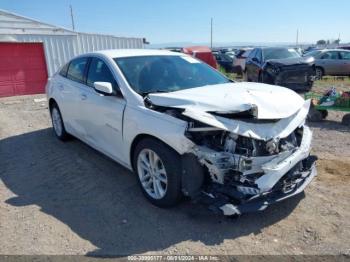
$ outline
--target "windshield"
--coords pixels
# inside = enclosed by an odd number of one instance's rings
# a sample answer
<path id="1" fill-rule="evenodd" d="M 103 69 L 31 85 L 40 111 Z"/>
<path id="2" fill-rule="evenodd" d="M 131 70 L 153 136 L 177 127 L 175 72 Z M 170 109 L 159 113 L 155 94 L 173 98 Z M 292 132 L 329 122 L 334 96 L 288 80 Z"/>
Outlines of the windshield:
<path id="1" fill-rule="evenodd" d="M 293 58 L 300 57 L 300 54 L 296 51 L 294 49 L 280 48 L 265 48 L 267 49 L 263 49 L 263 53 L 265 61 L 266 60 L 274 59 L 278 59 Z"/>
<path id="2" fill-rule="evenodd" d="M 222 84 L 230 82 L 227 78 L 209 66 L 189 56 L 173 56 L 142 56 L 115 58 L 115 61 L 121 70 L 131 87 L 138 93 L 142 95 L 154 92 L 168 92 L 191 88 L 209 85 Z"/>

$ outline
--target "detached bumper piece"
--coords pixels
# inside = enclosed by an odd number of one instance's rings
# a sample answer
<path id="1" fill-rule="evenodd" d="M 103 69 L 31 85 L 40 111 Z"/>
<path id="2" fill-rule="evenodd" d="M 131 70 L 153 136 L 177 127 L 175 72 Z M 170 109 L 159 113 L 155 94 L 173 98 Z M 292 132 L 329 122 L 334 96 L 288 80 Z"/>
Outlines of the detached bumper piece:
<path id="1" fill-rule="evenodd" d="M 255 195 L 247 199 L 245 195 L 231 187 L 230 189 L 222 185 L 213 185 L 202 193 L 200 202 L 208 205 L 210 209 L 217 213 L 221 213 L 228 216 L 238 215 L 265 210 L 268 206 L 294 196 L 302 192 L 317 174 L 315 163 L 318 157 L 310 156 L 309 157 L 299 162 L 280 179 L 270 191 Z"/>

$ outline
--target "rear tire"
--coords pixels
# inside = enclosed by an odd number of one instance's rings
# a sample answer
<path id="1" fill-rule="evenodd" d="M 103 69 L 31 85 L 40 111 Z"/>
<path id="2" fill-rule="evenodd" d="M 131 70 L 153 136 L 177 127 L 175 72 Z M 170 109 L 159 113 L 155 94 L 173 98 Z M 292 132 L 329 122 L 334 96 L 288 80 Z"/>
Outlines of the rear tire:
<path id="1" fill-rule="evenodd" d="M 326 119 L 328 115 L 328 111 L 326 110 L 320 110 L 322 117 L 322 119 Z"/>
<path id="2" fill-rule="evenodd" d="M 324 119 L 323 116 L 322 111 L 315 109 L 314 106 L 311 106 L 309 110 L 308 117 L 307 115 L 307 120 L 311 122 L 319 122 L 323 120 Z"/>
<path id="3" fill-rule="evenodd" d="M 179 203 L 182 196 L 181 187 L 181 173 L 180 156 L 172 149 L 160 141 L 152 138 L 145 138 L 137 144 L 133 157 L 133 166 L 138 178 L 139 185 L 145 197 L 154 205 L 160 207 L 170 207 Z"/>
<path id="4" fill-rule="evenodd" d="M 55 104 L 51 107 L 50 114 L 51 112 L 51 117 L 53 129 L 56 136 L 58 138 L 62 141 L 65 141 L 69 139 L 69 135 L 66 131 L 61 113 L 59 109 L 57 104 Z"/>
<path id="5" fill-rule="evenodd" d="M 312 88 L 314 83 L 312 80 L 311 82 L 309 82 L 305 88 L 306 93 L 307 92 L 311 91 Z"/>

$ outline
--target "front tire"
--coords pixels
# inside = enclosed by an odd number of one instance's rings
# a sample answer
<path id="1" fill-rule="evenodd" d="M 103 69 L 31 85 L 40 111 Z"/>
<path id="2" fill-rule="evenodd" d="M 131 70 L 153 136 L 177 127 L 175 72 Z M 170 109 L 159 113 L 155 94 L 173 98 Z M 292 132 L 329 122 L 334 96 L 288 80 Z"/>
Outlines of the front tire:
<path id="1" fill-rule="evenodd" d="M 321 80 L 324 74 L 323 69 L 319 67 L 317 67 L 315 71 L 316 79 L 317 80 Z"/>
<path id="2" fill-rule="evenodd" d="M 65 141 L 69 138 L 69 134 L 66 132 L 62 116 L 57 104 L 54 104 L 51 109 L 50 111 L 51 113 L 51 117 L 53 129 L 55 134 L 60 140 Z"/>
<path id="3" fill-rule="evenodd" d="M 133 158 L 133 165 L 138 178 L 138 181 L 142 191 L 146 198 L 153 204 L 159 207 L 170 207 L 176 205 L 180 200 L 182 195 L 181 190 L 181 167 L 179 166 L 180 160 L 180 156 L 173 150 L 158 140 L 151 138 L 147 138 L 140 141 L 136 146 Z"/>

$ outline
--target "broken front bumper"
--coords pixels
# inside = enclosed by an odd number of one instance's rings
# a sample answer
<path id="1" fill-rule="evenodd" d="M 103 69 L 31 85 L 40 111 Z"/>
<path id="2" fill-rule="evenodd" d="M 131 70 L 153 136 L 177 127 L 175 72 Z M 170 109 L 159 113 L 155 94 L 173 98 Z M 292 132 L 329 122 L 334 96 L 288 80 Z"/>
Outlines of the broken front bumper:
<path id="1" fill-rule="evenodd" d="M 317 173 L 315 166 L 316 157 L 309 155 L 311 147 L 312 133 L 308 127 L 304 126 L 303 138 L 298 149 L 292 153 L 282 154 L 265 163 L 260 166 L 258 158 L 252 160 L 253 165 L 260 167 L 264 174 L 254 182 L 259 190 L 257 194 L 250 196 L 237 188 L 227 185 L 212 184 L 205 192 L 206 196 L 205 202 L 209 205 L 211 209 L 219 211 L 226 215 L 238 215 L 243 213 L 260 211 L 265 209 L 272 204 L 301 193 Z M 256 172 L 259 170 L 253 170 Z"/>
<path id="2" fill-rule="evenodd" d="M 294 186 L 293 190 L 291 190 L 286 193 L 280 190 L 273 191 L 262 194 L 254 197 L 238 205 L 235 205 L 231 203 L 226 203 L 218 208 L 223 212 L 224 215 L 239 215 L 245 213 L 261 211 L 265 210 L 270 205 L 281 201 L 294 196 L 304 191 L 304 190 L 312 180 L 317 174 L 317 171 L 315 166 L 315 162 L 316 158 L 312 159 L 308 159 L 311 166 L 306 170 L 303 173 L 302 179 Z M 313 158 L 312 156 L 308 158 Z"/>

